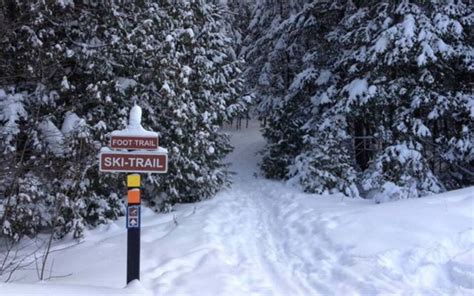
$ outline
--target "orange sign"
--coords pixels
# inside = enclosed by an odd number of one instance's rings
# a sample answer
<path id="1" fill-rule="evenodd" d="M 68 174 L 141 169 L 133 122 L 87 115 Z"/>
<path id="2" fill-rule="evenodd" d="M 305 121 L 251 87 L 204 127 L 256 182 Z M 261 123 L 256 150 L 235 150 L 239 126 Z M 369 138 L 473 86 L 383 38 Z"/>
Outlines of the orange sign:
<path id="1" fill-rule="evenodd" d="M 128 191 L 128 203 L 131 204 L 138 204 L 141 202 L 140 189 L 131 189 L 129 190 Z"/>

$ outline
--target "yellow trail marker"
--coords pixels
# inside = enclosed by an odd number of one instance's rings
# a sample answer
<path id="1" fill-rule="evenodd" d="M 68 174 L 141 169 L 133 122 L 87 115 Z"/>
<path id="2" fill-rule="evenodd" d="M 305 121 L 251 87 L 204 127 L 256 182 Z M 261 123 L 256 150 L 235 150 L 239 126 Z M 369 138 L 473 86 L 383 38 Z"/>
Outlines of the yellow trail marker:
<path id="1" fill-rule="evenodd" d="M 141 179 L 139 174 L 129 174 L 127 177 L 127 187 L 132 188 L 136 188 L 140 187 L 141 183 Z"/>

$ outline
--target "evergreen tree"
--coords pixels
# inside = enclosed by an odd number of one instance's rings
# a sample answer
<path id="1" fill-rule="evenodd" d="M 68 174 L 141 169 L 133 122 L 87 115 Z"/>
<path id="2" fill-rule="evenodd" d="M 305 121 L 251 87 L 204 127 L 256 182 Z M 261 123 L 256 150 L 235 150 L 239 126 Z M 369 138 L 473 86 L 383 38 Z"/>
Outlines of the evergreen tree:
<path id="1" fill-rule="evenodd" d="M 169 173 L 156 179 L 157 197 L 152 201 L 160 206 L 171 203 L 196 201 L 208 198 L 215 194 L 217 190 L 229 184 L 230 177 L 223 159 L 231 149 L 228 136 L 219 131 L 219 125 L 244 112 L 248 102 L 238 98 L 242 87 L 240 61 L 236 59 L 232 49 L 232 42 L 223 30 L 224 22 L 217 7 L 201 1 L 184 1 L 176 5 L 165 5 L 164 9 L 172 21 L 166 35 L 161 53 L 162 57 L 154 75 L 154 83 L 158 92 L 153 101 L 160 115 L 159 119 L 154 126 L 161 132 L 162 142 L 170 152 Z"/>
<path id="2" fill-rule="evenodd" d="M 472 140 L 472 90 L 470 86 L 472 73 L 472 31 L 472 9 L 466 1 L 389 1 L 315 1 L 305 7 L 297 14 L 271 27 L 268 34 L 258 40 L 270 45 L 270 53 L 257 55 L 262 68 L 250 67 L 250 76 L 259 78 L 258 83 L 254 83 L 261 112 L 269 121 L 263 135 L 268 139 L 262 167 L 268 177 L 290 178 L 291 182 L 301 184 L 304 190 L 319 193 L 337 190 L 351 196 L 358 196 L 357 184 L 367 193 L 373 191 L 390 198 L 402 198 L 420 196 L 473 183 Z"/>
<path id="3" fill-rule="evenodd" d="M 2 41 L 3 56 L 7 57 L 2 65 L 11 75 L 5 77 L 1 84 L 9 87 L 12 96 L 21 91 L 25 111 L 24 120 L 18 121 L 19 133 L 15 134 L 16 142 L 5 146 L 6 158 L 11 153 L 18 154 L 14 159 L 14 179 L 5 195 L 5 211 L 2 218 L 5 234 L 18 238 L 23 233 L 32 234 L 44 228 L 53 228 L 59 237 L 73 230 L 75 236 L 81 236 L 84 225 L 96 225 L 115 218 L 124 213 L 123 202 L 115 192 L 116 188 L 123 188 L 123 181 L 116 175 L 99 174 L 97 170 L 97 149 L 106 145 L 105 132 L 120 127 L 131 100 L 117 84 L 123 80 L 120 75 L 132 75 L 134 70 L 124 70 L 126 65 L 133 69 L 133 56 L 129 54 L 131 44 L 119 43 L 120 38 L 126 39 L 137 23 L 131 22 L 129 16 L 138 8 L 134 5 L 123 8 L 114 4 L 104 7 L 74 6 L 73 2 L 38 1 L 13 4 L 7 8 L 5 16 L 22 18 L 21 26 L 17 26 L 13 19 Z M 28 201 L 28 211 L 23 211 L 18 208 L 22 201 Z M 35 221 L 35 225 L 28 225 L 22 222 L 28 215 L 30 220 Z M 17 228 L 7 228 L 8 224 L 16 224 Z M 31 180 L 33 185 L 23 186 Z"/>
<path id="4" fill-rule="evenodd" d="M 399 198 L 422 195 L 443 190 L 443 186 L 428 162 L 436 153 L 428 143 L 442 143 L 447 138 L 454 142 L 453 135 L 462 135 L 471 119 L 468 111 L 463 104 L 458 104 L 458 98 L 472 94 L 467 82 L 469 63 L 465 58 L 471 49 L 465 39 L 466 20 L 461 20 L 469 14 L 469 8 L 461 1 L 454 1 L 448 4 L 402 1 L 398 3 L 384 1 L 368 7 L 361 8 L 345 20 L 347 33 L 341 37 L 349 49 L 341 60 L 341 66 L 350 71 L 341 84 L 339 95 L 339 106 L 340 112 L 347 114 L 353 128 L 364 121 L 364 128 L 378 138 L 383 149 L 364 173 L 362 184 L 365 190 L 385 188 L 385 183 L 390 182 L 403 189 L 410 188 L 410 193 L 397 193 Z M 437 130 L 440 123 L 448 121 L 449 128 L 443 133 Z"/>
<path id="5" fill-rule="evenodd" d="M 277 44 L 269 56 L 268 67 L 260 74 L 264 77 L 271 77 L 280 81 L 279 93 L 270 93 L 271 108 L 267 112 L 268 123 L 263 132 L 269 143 L 265 148 L 262 167 L 268 177 L 291 178 L 292 182 L 301 183 L 305 191 L 318 192 L 335 189 L 348 190 L 357 195 L 354 184 L 353 170 L 348 170 L 351 162 L 347 155 L 344 143 L 336 136 L 340 122 L 336 119 L 333 126 L 326 124 L 324 128 L 315 128 L 323 122 L 322 115 L 328 110 L 332 103 L 327 95 L 333 91 L 332 84 L 338 80 L 338 74 L 332 71 L 339 52 L 334 45 L 330 35 L 344 14 L 344 2 L 324 1 L 314 1 L 307 5 L 297 14 L 282 23 L 278 32 Z M 342 182 L 341 175 L 351 174 L 351 182 Z M 269 83 L 266 88 L 262 88 L 262 92 L 276 89 L 272 86 L 279 83 Z M 327 160 L 339 158 L 344 163 L 336 162 L 328 163 Z M 339 173 L 333 172 L 339 164 Z M 289 79 L 287 85 L 281 82 Z M 286 57 L 288 60 L 282 59 L 278 57 Z M 333 176 L 325 178 L 321 175 Z"/>
<path id="6" fill-rule="evenodd" d="M 175 3 L 164 1 L 152 1 L 117 3 L 113 1 L 94 6 L 78 3 L 51 0 L 14 3 L 1 9 L 6 25 L 1 34 L 0 67 L 7 75 L 2 75 L 0 86 L 1 109 L 3 158 L 10 164 L 3 173 L 10 175 L 1 183 L 4 212 L 1 219 L 4 234 L 16 238 L 24 234 L 33 235 L 43 228 L 53 228 L 59 237 L 73 231 L 76 236 L 81 236 L 84 226 L 93 226 L 123 214 L 124 207 L 121 193 L 124 189 L 123 174 L 99 174 L 97 159 L 99 148 L 108 145 L 106 134 L 126 125 L 129 108 L 136 102 L 144 108 L 144 127 L 161 132 L 161 144 L 170 150 L 170 173 L 165 176 L 151 175 L 147 176 L 148 187 L 144 195 L 161 209 L 167 204 L 200 200 L 211 196 L 230 181 L 223 158 L 231 149 L 227 137 L 219 132 L 218 125 L 231 119 L 246 108 L 247 101 L 240 99 L 240 62 L 231 53 L 232 45 L 222 28 L 219 8 L 200 1 L 182 1 Z"/>
<path id="7" fill-rule="evenodd" d="M 262 1 L 255 4 L 253 11 L 253 18 L 249 25 L 247 37 L 244 41 L 244 47 L 242 51 L 249 65 L 245 74 L 256 101 L 258 115 L 264 122 L 265 128 L 263 134 L 267 140 L 262 165 L 265 175 L 272 178 L 285 178 L 287 171 L 287 167 L 293 160 L 301 145 L 301 133 L 298 129 L 301 125 L 301 120 L 296 113 L 303 110 L 297 101 L 286 97 L 288 90 L 291 86 L 293 80 L 302 68 L 301 62 L 308 40 L 302 40 L 306 35 L 298 34 L 300 25 L 305 24 L 302 16 L 297 21 L 293 15 L 303 3 L 288 2 L 277 5 L 268 1 Z M 309 31 L 309 24 L 301 31 Z"/>
<path id="8" fill-rule="evenodd" d="M 306 112 L 299 115 L 300 125 L 289 134 L 299 133 L 303 144 L 296 155 L 295 160 L 289 167 L 287 176 L 291 183 L 297 183 L 307 192 L 319 193 L 339 191 L 351 196 L 358 196 L 358 191 L 356 185 L 356 173 L 353 167 L 353 161 L 350 155 L 349 138 L 346 117 L 334 112 L 334 107 L 337 101 L 334 95 L 337 89 L 336 85 L 340 80 L 342 74 L 337 72 L 334 66 L 342 54 L 338 47 L 335 34 L 337 26 L 346 13 L 347 5 L 346 1 L 315 1 L 302 11 L 306 26 L 297 25 L 300 27 L 308 27 L 307 31 L 300 33 L 302 41 L 313 38 L 313 44 L 306 41 L 307 49 L 303 58 L 305 68 L 296 78 L 292 84 L 298 87 L 290 87 L 288 97 L 297 102 L 293 103 Z"/>

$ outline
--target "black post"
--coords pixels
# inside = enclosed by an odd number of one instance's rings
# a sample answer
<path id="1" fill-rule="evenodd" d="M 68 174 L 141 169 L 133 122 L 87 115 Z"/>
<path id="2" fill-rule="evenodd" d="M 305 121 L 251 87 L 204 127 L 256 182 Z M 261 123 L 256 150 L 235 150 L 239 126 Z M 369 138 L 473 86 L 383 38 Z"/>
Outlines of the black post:
<path id="1" fill-rule="evenodd" d="M 140 280 L 140 258 L 139 260 L 140 254 L 140 228 L 128 228 L 127 245 L 127 284 L 134 280 Z"/>
<path id="2" fill-rule="evenodd" d="M 140 223 L 141 225 L 140 208 L 141 201 L 140 192 L 140 175 L 136 174 L 132 174 L 127 176 L 128 194 L 127 219 L 126 224 L 127 222 L 127 285 L 134 280 L 140 280 Z"/>
<path id="3" fill-rule="evenodd" d="M 140 228 L 129 228 L 127 238 L 127 284 L 134 280 L 140 280 L 140 258 L 139 260 L 140 254 Z"/>

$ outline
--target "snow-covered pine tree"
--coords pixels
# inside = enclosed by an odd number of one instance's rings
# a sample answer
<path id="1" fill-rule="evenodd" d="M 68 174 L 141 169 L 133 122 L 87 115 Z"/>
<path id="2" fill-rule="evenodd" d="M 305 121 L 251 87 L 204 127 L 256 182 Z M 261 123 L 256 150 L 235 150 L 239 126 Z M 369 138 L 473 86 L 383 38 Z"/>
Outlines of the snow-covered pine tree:
<path id="1" fill-rule="evenodd" d="M 225 18 L 225 22 L 221 25 L 226 25 L 225 30 L 230 39 L 233 44 L 233 48 L 237 56 L 239 56 L 243 42 L 244 37 L 245 39 L 245 32 L 249 24 L 251 15 L 250 16 L 251 10 L 252 1 L 242 0 L 216 0 L 212 1 L 215 5 L 220 6 L 219 9 L 223 18 Z"/>
<path id="2" fill-rule="evenodd" d="M 338 66 L 340 72 L 347 71 L 347 75 L 340 81 L 338 94 L 337 112 L 347 116 L 349 132 L 354 136 L 362 127 L 365 136 L 373 136 L 382 148 L 363 175 L 362 185 L 365 190 L 377 190 L 396 199 L 423 195 L 444 190 L 438 178 L 443 169 L 435 171 L 432 163 L 437 155 L 447 155 L 432 149 L 431 145 L 438 146 L 448 141 L 457 142 L 456 137 L 468 137 L 468 124 L 473 121 L 469 109 L 468 97 L 472 98 L 472 91 L 469 87 L 468 75 L 472 70 L 472 62 L 468 56 L 472 48 L 467 41 L 472 12 L 464 1 L 433 2 L 403 1 L 380 1 L 365 3 L 344 21 L 346 32 L 340 39 L 346 46 L 345 55 Z M 467 145 L 463 145 L 463 158 L 473 152 Z"/>
<path id="3" fill-rule="evenodd" d="M 298 185 L 306 192 L 321 194 L 336 193 L 342 193 L 350 197 L 359 197 L 359 192 L 357 185 L 357 173 L 354 167 L 354 161 L 351 157 L 349 143 L 349 137 L 344 131 L 346 127 L 346 122 L 344 117 L 336 116 L 324 119 L 324 122 L 316 121 L 316 126 L 309 125 L 305 128 L 309 133 L 305 140 L 305 146 L 301 153 L 297 156 L 294 163 L 289 167 L 289 183 Z M 325 117 L 330 117 L 326 113 Z"/>
<path id="4" fill-rule="evenodd" d="M 298 184 L 307 192 L 322 193 L 339 191 L 354 197 L 359 195 L 356 185 L 356 173 L 353 167 L 353 161 L 349 152 L 349 136 L 346 131 L 348 126 L 345 117 L 332 111 L 336 101 L 334 94 L 336 90 L 335 86 L 343 74 L 337 72 L 334 66 L 341 54 L 336 38 L 335 29 L 345 14 L 348 6 L 346 1 L 330 1 L 318 0 L 307 6 L 296 18 L 304 18 L 304 25 L 296 23 L 298 28 L 306 28 L 297 33 L 303 41 L 309 40 L 303 60 L 305 66 L 301 73 L 297 75 L 289 90 L 288 99 L 295 100 L 298 107 L 305 111 L 304 116 L 299 116 L 301 123 L 296 131 L 289 131 L 293 133 L 298 133 L 303 140 L 303 145 L 289 169 L 288 177 L 291 183 Z"/>
<path id="5" fill-rule="evenodd" d="M 292 34 L 292 30 L 297 30 L 292 14 L 296 13 L 304 3 L 300 1 L 281 2 L 277 5 L 271 1 L 258 1 L 252 7 L 252 18 L 248 28 L 241 53 L 245 58 L 248 65 L 245 74 L 247 84 L 254 94 L 258 116 L 267 126 L 263 132 L 268 141 L 265 149 L 262 167 L 267 177 L 282 178 L 286 175 L 288 165 L 292 160 L 297 152 L 301 142 L 300 137 L 291 131 L 296 131 L 299 119 L 292 120 L 287 118 L 291 112 L 282 112 L 285 97 L 294 77 L 301 69 L 302 42 L 296 34 Z M 292 101 L 288 104 L 296 108 L 296 101 Z"/>
<path id="6" fill-rule="evenodd" d="M 118 67 L 126 74 L 136 74 L 124 71 L 124 65 L 132 65 L 133 58 L 118 61 L 122 57 L 130 57 L 123 48 L 132 45 L 123 43 L 121 50 L 114 51 L 114 46 L 120 38 L 132 31 L 138 24 L 130 22 L 129 13 L 137 7 L 129 5 L 130 11 L 116 11 L 121 8 L 113 4 L 109 6 L 92 7 L 61 1 L 29 1 L 3 7 L 8 25 L 2 40 L 2 56 L 6 57 L 1 66 L 8 74 L 2 78 L 1 84 L 7 86 L 10 98 L 19 92 L 23 95 L 24 114 L 20 120 L 13 120 L 20 125 L 13 148 L 3 149 L 5 158 L 14 153 L 14 177 L 11 186 L 4 196 L 5 211 L 2 218 L 5 234 L 18 238 L 22 233 L 33 234 L 44 228 L 54 228 L 59 237 L 73 230 L 75 235 L 80 237 L 84 225 L 95 225 L 117 217 L 124 212 L 123 203 L 114 190 L 121 187 L 123 182 L 118 176 L 98 174 L 96 155 L 101 145 L 105 144 L 105 130 L 120 127 L 127 105 L 131 104 L 130 97 L 113 95 L 122 91 L 116 84 L 121 80 Z M 4 228 L 6 224 L 13 224 L 27 215 L 36 223 L 33 227 L 21 222 L 23 229 L 17 228 L 13 231 Z M 28 210 L 19 210 L 18 201 L 28 201 Z M 16 20 L 17 16 L 22 18 L 21 27 Z"/>
<path id="7" fill-rule="evenodd" d="M 3 158 L 10 159 L 14 172 L 13 187 L 8 187 L 7 179 L 2 180 L 2 201 L 6 208 L 1 220 L 4 234 L 16 238 L 24 234 L 33 234 L 42 229 L 54 227 L 59 237 L 73 230 L 76 236 L 80 236 L 84 226 L 102 223 L 123 214 L 124 206 L 120 193 L 124 186 L 123 176 L 116 174 L 99 174 L 96 157 L 100 146 L 107 146 L 106 133 L 125 126 L 129 108 L 138 101 L 144 109 L 144 124 L 147 128 L 161 131 L 163 145 L 170 148 L 170 168 L 177 168 L 165 176 L 150 175 L 147 179 L 160 187 L 147 190 L 145 196 L 156 202 L 194 201 L 209 197 L 230 180 L 222 158 L 230 149 L 227 137 L 219 133 L 218 125 L 243 111 L 247 103 L 238 96 L 241 88 L 239 62 L 231 53 L 231 45 L 221 28 L 218 8 L 200 2 L 181 1 L 177 4 L 166 1 L 127 2 L 127 6 L 113 1 L 91 7 L 82 3 L 55 1 L 34 1 L 26 3 L 16 3 L 1 9 L 8 25 L 2 35 L 2 41 L 0 69 L 9 75 L 2 76 L 0 84 L 6 91 L 0 92 L 2 128 L 2 144 Z M 23 17 L 22 26 L 17 26 L 16 16 Z M 22 223 L 25 219 L 32 220 L 33 224 Z M 161 193 L 160 197 L 154 198 L 156 191 Z M 26 208 L 19 204 L 29 204 Z"/>
<path id="8" fill-rule="evenodd" d="M 294 155 L 283 160 L 291 164 L 288 171 L 292 182 L 299 182 L 306 191 L 322 193 L 336 189 L 352 196 L 358 196 L 356 169 L 363 171 L 362 186 L 365 190 L 382 192 L 382 196 L 401 198 L 442 191 L 445 183 L 449 188 L 472 183 L 472 91 L 469 86 L 472 69 L 470 24 L 472 24 L 472 11 L 465 1 L 430 2 L 420 1 L 361 1 L 333 3 L 326 1 L 315 1 L 294 17 L 282 22 L 269 40 L 290 40 L 291 23 L 299 18 L 312 4 L 319 7 L 311 13 L 316 21 L 322 20 L 322 26 L 313 25 L 318 47 L 307 46 L 300 73 L 295 75 L 287 92 L 283 86 L 269 97 L 266 114 L 280 125 L 272 129 L 272 120 L 265 132 L 269 142 L 264 160 L 264 169 L 282 167 L 281 163 L 271 167 L 273 156 L 286 156 L 278 146 L 288 146 L 284 134 L 294 136 L 298 140 L 305 139 L 299 155 L 293 160 Z M 277 54 L 267 54 L 262 78 L 278 78 L 278 71 L 271 71 L 278 63 L 270 62 Z M 295 26 L 301 30 L 295 34 L 304 40 L 305 26 Z M 271 84 L 267 82 L 267 90 L 272 90 Z M 289 176 L 280 171 L 280 177 Z M 311 114 L 303 112 L 311 108 Z M 379 154 L 372 154 L 378 148 Z"/>
<path id="9" fill-rule="evenodd" d="M 247 4 L 250 11 L 250 20 L 248 26 L 244 31 L 245 37 L 242 41 L 242 49 L 239 54 L 246 60 L 245 76 L 247 85 L 254 94 L 259 118 L 265 120 L 268 112 L 271 112 L 274 100 L 278 101 L 284 91 L 282 88 L 284 84 L 289 85 L 291 78 L 287 78 L 281 77 L 282 72 L 288 72 L 284 67 L 290 67 L 287 55 L 280 56 L 275 52 L 277 43 L 284 27 L 289 23 L 286 21 L 290 16 L 297 13 L 310 0 L 304 1 L 281 1 L 277 3 L 270 0 L 260 0 L 253 2 L 251 1 Z M 287 80 L 286 84 L 281 82 Z M 279 43 L 283 47 L 286 45 Z"/>
<path id="10" fill-rule="evenodd" d="M 153 96 L 153 103 L 159 116 L 154 125 L 161 134 L 161 141 L 165 147 L 169 149 L 169 173 L 158 177 L 156 183 L 156 195 L 150 199 L 159 207 L 178 202 L 190 202 L 209 198 L 221 188 L 229 184 L 230 176 L 223 158 L 231 149 L 228 136 L 219 131 L 219 125 L 245 112 L 248 101 L 240 96 L 242 87 L 240 62 L 233 53 L 232 42 L 223 29 L 225 25 L 220 11 L 220 7 L 200 1 L 182 1 L 175 4 L 171 1 L 163 6 L 164 12 L 171 18 L 170 26 L 165 32 L 164 45 L 161 50 L 162 57 L 154 74 L 154 84 L 158 94 Z"/>
<path id="11" fill-rule="evenodd" d="M 435 155 L 439 154 L 444 163 L 433 169 L 448 189 L 458 188 L 474 184 L 474 99 L 472 79 L 474 68 L 474 63 L 472 57 L 474 38 L 473 26 L 474 22 L 473 5 L 468 1 L 450 1 L 446 2 L 438 1 L 433 4 L 434 10 L 431 16 L 435 31 L 439 35 L 437 56 L 442 56 L 441 63 L 446 65 L 441 71 L 435 71 L 438 83 L 432 83 L 433 93 L 437 98 L 431 98 L 437 103 L 433 107 L 429 102 L 425 102 L 424 108 L 432 108 L 427 115 L 432 133 L 432 150 Z M 434 66 L 439 60 L 434 59 L 429 68 L 439 68 Z M 443 41 L 448 45 L 444 48 Z M 433 161 L 432 166 L 436 165 Z"/>

